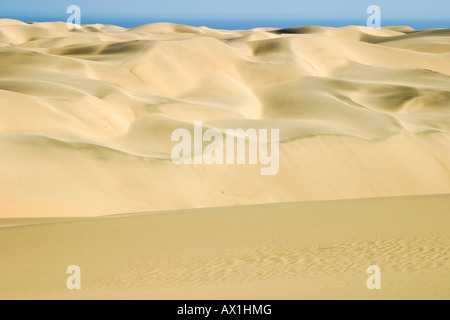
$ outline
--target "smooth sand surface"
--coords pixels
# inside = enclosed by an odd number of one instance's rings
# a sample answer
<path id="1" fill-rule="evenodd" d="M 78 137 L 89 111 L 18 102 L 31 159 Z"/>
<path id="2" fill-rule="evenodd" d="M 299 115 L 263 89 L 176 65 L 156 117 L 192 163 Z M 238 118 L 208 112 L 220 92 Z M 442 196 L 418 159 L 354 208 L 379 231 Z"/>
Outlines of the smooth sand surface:
<path id="1" fill-rule="evenodd" d="M 91 299 L 305 299 L 313 298 L 338 299 L 450 299 L 450 217 L 448 213 L 450 196 L 439 195 L 355 200 L 310 202 L 246 206 L 87 218 L 71 221 L 36 221 L 34 225 L 0 228 L 0 298 Z M 81 269 L 82 290 L 70 292 L 66 287 L 66 267 L 77 264 Z M 381 290 L 368 291 L 366 270 L 371 264 L 381 267 Z"/>
<path id="2" fill-rule="evenodd" d="M 375 29 L 352 26 L 343 28 L 309 27 L 286 29 L 222 30 L 161 23 L 126 29 L 114 26 L 88 25 L 70 32 L 65 23 L 27 23 L 5 19 L 0 21 L 0 298 L 293 298 L 358 298 L 362 299 L 401 298 L 450 298 L 450 218 L 450 29 L 417 31 L 407 27 Z M 280 130 L 280 163 L 278 175 L 262 176 L 258 165 L 173 165 L 170 156 L 175 143 L 170 138 L 174 129 L 185 128 L 193 132 L 193 121 L 202 121 L 206 129 L 268 128 Z M 71 264 L 82 267 L 82 291 L 67 290 L 65 269 Z M 368 291 L 366 268 L 375 264 L 382 270 L 382 291 Z"/>
<path id="3" fill-rule="evenodd" d="M 2 217 L 27 217 L 96 216 L 135 212 L 300 201 L 348 199 L 450 193 L 450 112 L 448 107 L 450 103 L 450 30 L 432 30 L 416 31 L 406 27 L 386 28 L 377 30 L 353 26 L 343 28 L 307 27 L 279 30 L 266 28 L 243 31 L 230 31 L 161 23 L 143 26 L 129 30 L 113 26 L 91 25 L 70 32 L 64 22 L 27 24 L 13 20 L 0 20 L 0 201 Z M 220 165 L 175 166 L 169 158 L 175 143 L 171 141 L 171 133 L 178 128 L 193 130 L 193 121 L 203 121 L 204 127 L 222 130 L 240 128 L 259 128 L 280 129 L 280 169 L 276 176 L 263 177 L 258 166 Z"/>

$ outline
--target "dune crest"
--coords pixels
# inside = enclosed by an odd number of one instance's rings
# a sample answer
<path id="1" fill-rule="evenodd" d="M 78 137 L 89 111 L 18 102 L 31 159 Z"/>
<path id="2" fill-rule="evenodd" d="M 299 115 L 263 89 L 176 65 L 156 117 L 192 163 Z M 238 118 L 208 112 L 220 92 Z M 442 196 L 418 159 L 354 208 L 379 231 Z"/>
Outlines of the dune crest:
<path id="1" fill-rule="evenodd" d="M 377 30 L 353 26 L 344 28 L 308 27 L 285 29 L 224 30 L 160 23 L 129 29 L 114 26 L 90 25 L 71 31 L 62 22 L 29 24 L 4 18 L 0 23 L 0 197 L 1 217 L 95 216 L 119 213 L 294 201 L 329 200 L 391 196 L 450 193 L 450 30 L 414 30 L 405 26 Z M 170 141 L 170 133 L 177 128 L 192 128 L 193 121 L 202 121 L 208 128 L 280 128 L 280 173 L 272 177 L 260 177 L 258 169 L 248 166 L 175 166 L 169 159 L 174 143 Z"/>

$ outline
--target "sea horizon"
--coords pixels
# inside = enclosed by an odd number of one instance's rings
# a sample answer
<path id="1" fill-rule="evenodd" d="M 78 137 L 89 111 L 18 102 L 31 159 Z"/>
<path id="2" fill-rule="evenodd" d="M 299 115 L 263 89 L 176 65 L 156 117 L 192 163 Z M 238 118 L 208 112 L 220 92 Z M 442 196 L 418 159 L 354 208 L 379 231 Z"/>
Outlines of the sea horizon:
<path id="1" fill-rule="evenodd" d="M 215 29 L 238 30 L 243 30 L 257 28 L 284 28 L 308 26 L 343 27 L 353 25 L 366 26 L 366 19 L 330 19 L 310 18 L 306 19 L 298 18 L 287 18 L 283 19 L 271 18 L 224 18 L 220 19 L 212 18 L 189 18 L 157 17 L 142 17 L 132 18 L 110 17 L 83 17 L 81 24 L 97 24 L 114 25 L 126 28 L 134 28 L 143 25 L 163 22 L 187 25 L 192 26 L 203 26 Z M 426 29 L 450 28 L 450 24 L 449 20 L 439 19 L 382 19 L 382 27 L 395 26 L 408 26 L 417 30 Z M 46 22 L 65 21 L 66 16 L 55 16 L 41 17 L 37 18 L 28 16 L 7 16 L 0 16 L 0 19 L 13 19 L 25 22 Z"/>

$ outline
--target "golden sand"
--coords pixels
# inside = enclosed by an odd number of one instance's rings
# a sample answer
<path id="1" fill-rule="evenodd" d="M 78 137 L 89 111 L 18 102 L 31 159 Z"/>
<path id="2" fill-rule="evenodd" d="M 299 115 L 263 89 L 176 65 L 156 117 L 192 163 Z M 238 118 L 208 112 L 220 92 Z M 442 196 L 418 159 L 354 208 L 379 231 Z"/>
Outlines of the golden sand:
<path id="1" fill-rule="evenodd" d="M 130 29 L 96 24 L 69 31 L 65 23 L 28 23 L 0 19 L 0 298 L 368 298 L 450 298 L 450 231 L 449 226 L 450 188 L 450 30 L 415 31 L 407 27 L 375 29 L 354 26 L 342 28 L 308 27 L 289 29 L 219 30 L 162 23 Z M 193 121 L 202 121 L 206 127 L 223 131 L 228 128 L 271 128 L 280 130 L 279 174 L 263 177 L 256 165 L 173 165 L 171 133 L 178 128 L 192 129 Z M 83 290 L 69 292 L 65 285 L 67 265 L 80 265 L 83 276 Z M 366 268 L 375 264 L 382 269 L 383 290 L 368 291 Z"/>

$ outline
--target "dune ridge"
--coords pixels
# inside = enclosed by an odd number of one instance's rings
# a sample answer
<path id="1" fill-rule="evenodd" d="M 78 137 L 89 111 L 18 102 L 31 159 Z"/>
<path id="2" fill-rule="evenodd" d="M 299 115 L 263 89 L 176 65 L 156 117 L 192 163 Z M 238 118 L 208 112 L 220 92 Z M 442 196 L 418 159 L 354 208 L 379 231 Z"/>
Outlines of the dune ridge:
<path id="1" fill-rule="evenodd" d="M 294 201 L 350 199 L 375 197 L 450 193 L 450 111 L 450 30 L 416 30 L 406 27 L 392 27 L 377 30 L 354 26 L 342 28 L 308 27 L 285 29 L 224 30 L 160 23 L 129 29 L 106 25 L 87 25 L 71 32 L 63 22 L 27 24 L 19 21 L 4 19 L 0 22 L 0 202 L 2 217 L 96 216 L 117 213 Z M 192 130 L 193 121 L 203 121 L 205 127 L 221 130 L 228 128 L 280 128 L 280 173 L 273 177 L 260 177 L 258 169 L 248 166 L 174 166 L 169 159 L 174 143 L 170 141 L 170 133 L 177 128 Z"/>

